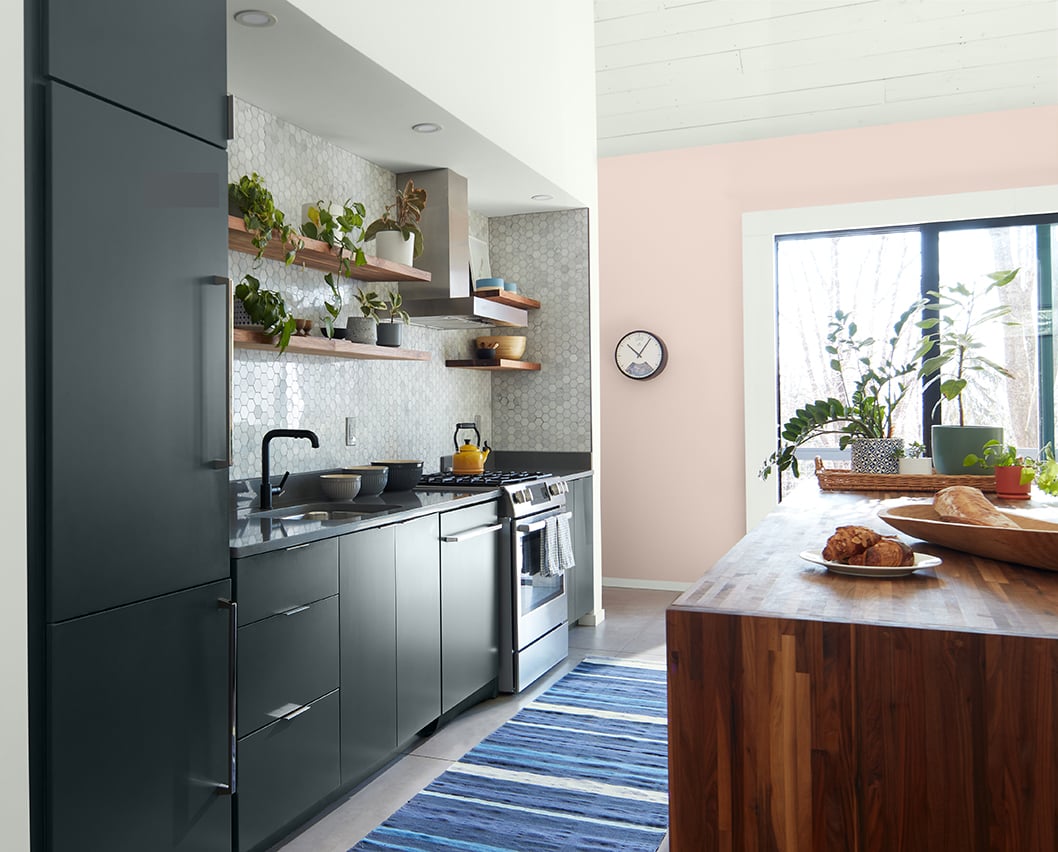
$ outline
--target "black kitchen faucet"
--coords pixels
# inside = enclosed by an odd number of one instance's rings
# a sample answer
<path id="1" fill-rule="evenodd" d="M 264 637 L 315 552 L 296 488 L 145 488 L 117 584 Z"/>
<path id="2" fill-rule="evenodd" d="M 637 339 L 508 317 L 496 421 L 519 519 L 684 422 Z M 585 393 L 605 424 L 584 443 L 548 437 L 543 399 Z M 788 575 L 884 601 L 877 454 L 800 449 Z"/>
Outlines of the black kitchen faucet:
<path id="1" fill-rule="evenodd" d="M 319 440 L 317 435 L 310 430 L 294 429 L 275 429 L 267 432 L 262 441 L 262 468 L 260 498 L 260 509 L 272 509 L 272 496 L 282 492 L 283 486 L 289 473 L 285 474 L 279 486 L 273 487 L 270 482 L 269 446 L 272 439 L 279 437 L 302 438 L 310 440 L 313 448 L 319 448 Z"/>

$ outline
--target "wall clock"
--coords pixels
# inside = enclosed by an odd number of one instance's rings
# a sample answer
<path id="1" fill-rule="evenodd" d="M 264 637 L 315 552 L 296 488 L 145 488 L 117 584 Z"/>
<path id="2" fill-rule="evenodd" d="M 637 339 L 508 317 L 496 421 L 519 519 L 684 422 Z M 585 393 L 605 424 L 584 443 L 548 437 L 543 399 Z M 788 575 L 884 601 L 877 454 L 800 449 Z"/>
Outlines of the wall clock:
<path id="1" fill-rule="evenodd" d="M 619 341 L 615 350 L 615 361 L 622 374 L 633 379 L 642 380 L 656 377 L 667 365 L 667 350 L 663 341 L 654 333 L 643 330 L 636 330 L 627 333 Z"/>

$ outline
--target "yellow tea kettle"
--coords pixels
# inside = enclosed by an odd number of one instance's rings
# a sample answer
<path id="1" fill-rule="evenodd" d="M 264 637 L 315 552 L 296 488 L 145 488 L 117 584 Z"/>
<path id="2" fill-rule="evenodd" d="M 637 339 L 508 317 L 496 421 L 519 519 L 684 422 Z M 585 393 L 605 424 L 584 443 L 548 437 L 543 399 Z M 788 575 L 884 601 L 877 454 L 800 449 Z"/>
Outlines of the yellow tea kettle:
<path id="1" fill-rule="evenodd" d="M 452 459 L 452 469 L 454 474 L 480 474 L 484 472 L 484 465 L 490 451 L 487 440 L 481 448 L 472 444 L 469 438 L 464 439 L 464 444 L 460 447 L 458 438 L 459 432 L 464 429 L 473 429 L 477 441 L 480 441 L 480 434 L 474 422 L 456 424 L 456 430 L 453 437 L 456 451 Z"/>

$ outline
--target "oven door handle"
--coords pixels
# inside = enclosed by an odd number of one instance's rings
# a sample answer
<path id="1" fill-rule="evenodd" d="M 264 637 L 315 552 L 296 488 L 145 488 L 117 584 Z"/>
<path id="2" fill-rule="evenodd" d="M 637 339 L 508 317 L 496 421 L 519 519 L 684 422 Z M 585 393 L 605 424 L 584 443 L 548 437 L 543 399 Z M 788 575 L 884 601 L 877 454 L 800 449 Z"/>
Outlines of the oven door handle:
<path id="1" fill-rule="evenodd" d="M 516 526 L 516 532 L 525 534 L 535 532 L 543 529 L 546 525 L 547 520 L 553 519 L 572 519 L 573 513 L 569 511 L 557 514 L 546 519 L 526 524 L 520 524 Z"/>
<path id="2" fill-rule="evenodd" d="M 503 528 L 503 523 L 496 523 L 496 524 L 475 528 L 452 535 L 446 535 L 440 537 L 443 542 L 458 543 L 484 535 L 496 532 Z"/>

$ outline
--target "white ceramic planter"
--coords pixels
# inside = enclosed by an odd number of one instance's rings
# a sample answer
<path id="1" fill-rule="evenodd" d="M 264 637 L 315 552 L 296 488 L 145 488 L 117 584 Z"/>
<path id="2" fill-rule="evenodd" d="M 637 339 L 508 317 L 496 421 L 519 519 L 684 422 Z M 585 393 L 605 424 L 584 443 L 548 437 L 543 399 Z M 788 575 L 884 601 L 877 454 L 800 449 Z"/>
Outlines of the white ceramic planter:
<path id="1" fill-rule="evenodd" d="M 899 473 L 903 475 L 931 475 L 933 471 L 932 457 L 922 457 L 920 458 L 899 458 Z"/>
<path id="2" fill-rule="evenodd" d="M 400 231 L 379 231 L 374 238 L 375 248 L 374 255 L 379 258 L 412 267 L 414 258 L 414 236 L 410 236 L 406 241 Z"/>

